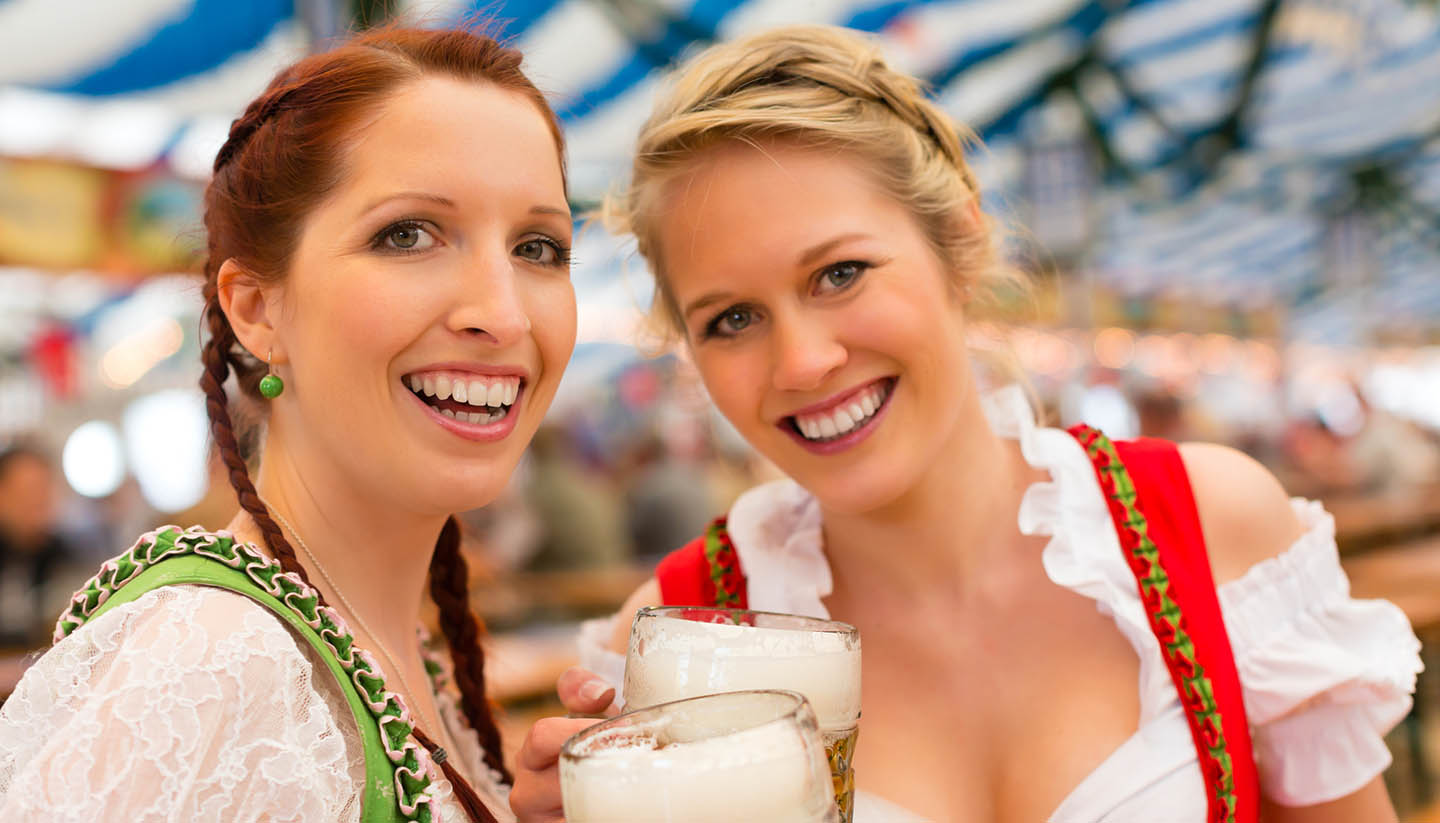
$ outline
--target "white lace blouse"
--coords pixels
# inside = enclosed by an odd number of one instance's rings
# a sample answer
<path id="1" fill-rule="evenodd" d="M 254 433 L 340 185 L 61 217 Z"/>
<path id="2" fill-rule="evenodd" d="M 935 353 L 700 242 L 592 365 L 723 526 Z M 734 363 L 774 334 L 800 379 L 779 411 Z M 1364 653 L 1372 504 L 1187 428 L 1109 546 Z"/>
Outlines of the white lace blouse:
<path id="1" fill-rule="evenodd" d="M 1242 684 L 1264 794 L 1277 802 L 1293 806 L 1317 804 L 1353 793 L 1385 770 L 1391 759 L 1382 736 L 1407 714 L 1420 665 L 1419 644 L 1402 611 L 1386 601 L 1352 599 L 1335 545 L 1333 520 L 1318 503 L 1296 499 L 1291 505 L 1308 530 L 1285 553 L 1255 565 L 1240 579 L 1219 586 L 1218 595 Z M 986 415 L 998 435 L 1019 440 L 1027 463 L 1050 474 L 1024 494 L 1017 525 L 1021 533 L 1050 536 L 1041 561 L 1050 580 L 1094 600 L 1099 611 L 1113 618 L 1140 658 L 1140 717 L 1138 730 L 1075 788 L 1048 819 L 1054 823 L 1145 820 L 1184 823 L 1204 821 L 1206 808 L 1203 781 L 1185 716 L 1124 557 L 1093 468 L 1081 445 L 1065 431 L 1037 427 L 1022 391 L 1013 387 L 986 396 Z M 821 514 L 816 500 L 792 481 L 779 481 L 747 491 L 730 509 L 728 529 L 747 579 L 751 608 L 824 617 L 832 582 L 821 539 Z M 586 623 L 579 638 L 582 664 L 616 684 L 623 683 L 624 657 L 606 649 L 615 617 Z M 856 823 L 906 823 L 921 819 L 862 790 L 857 797 Z"/>
<path id="2" fill-rule="evenodd" d="M 345 695 L 315 651 L 267 608 L 240 594 L 199 584 L 158 588 L 83 625 L 33 664 L 0 711 L 0 821 L 106 821 L 359 821 L 365 775 L 363 746 Z M 477 781 L 476 789 L 503 821 L 509 814 L 505 788 L 485 765 L 477 736 L 461 718 L 455 698 L 443 689 L 436 697 L 444 723 L 460 751 L 451 753 L 460 771 Z M 449 783 L 435 770 L 435 787 L 444 823 L 466 820 Z"/>

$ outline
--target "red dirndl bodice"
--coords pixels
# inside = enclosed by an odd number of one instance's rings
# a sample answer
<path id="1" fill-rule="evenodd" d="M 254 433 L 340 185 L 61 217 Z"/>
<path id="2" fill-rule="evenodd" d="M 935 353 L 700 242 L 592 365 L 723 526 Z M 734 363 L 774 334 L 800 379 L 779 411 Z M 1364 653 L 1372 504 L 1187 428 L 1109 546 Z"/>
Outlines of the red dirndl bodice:
<path id="1" fill-rule="evenodd" d="M 1112 442 L 1096 429 L 1081 425 L 1069 430 L 1085 449 L 1094 467 L 1125 556 L 1185 712 L 1207 790 L 1209 823 L 1256 823 L 1259 819 L 1259 786 L 1241 686 L 1220 609 L 1191 485 L 1176 445 L 1167 441 L 1148 439 Z M 664 604 L 748 608 L 746 578 L 722 517 L 711 524 L 706 533 L 664 558 L 656 572 Z"/>

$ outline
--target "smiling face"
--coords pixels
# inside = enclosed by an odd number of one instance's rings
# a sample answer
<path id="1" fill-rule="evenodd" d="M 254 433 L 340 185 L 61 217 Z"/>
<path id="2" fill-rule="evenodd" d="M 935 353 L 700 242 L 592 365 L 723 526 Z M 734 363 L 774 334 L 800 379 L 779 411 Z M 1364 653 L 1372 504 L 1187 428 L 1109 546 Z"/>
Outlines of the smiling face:
<path id="1" fill-rule="evenodd" d="M 286 392 L 271 403 L 272 430 L 291 450 L 315 453 L 343 479 L 410 510 L 446 514 L 483 505 L 500 492 L 549 405 L 574 344 L 576 316 L 568 262 L 572 225 L 553 136 L 534 102 L 486 83 L 429 76 L 401 88 L 345 148 L 342 181 L 306 219 L 287 276 L 275 297 L 277 360 L 283 351 Z"/>
<path id="2" fill-rule="evenodd" d="M 832 509 L 859 513 L 893 502 L 919 482 L 954 436 L 971 387 L 963 318 L 952 278 L 906 208 L 879 188 L 854 155 L 778 143 L 759 148 L 736 142 L 709 149 L 689 171 L 667 184 L 657 231 L 661 268 L 683 319 L 685 335 L 713 401 L 753 446 Z"/>

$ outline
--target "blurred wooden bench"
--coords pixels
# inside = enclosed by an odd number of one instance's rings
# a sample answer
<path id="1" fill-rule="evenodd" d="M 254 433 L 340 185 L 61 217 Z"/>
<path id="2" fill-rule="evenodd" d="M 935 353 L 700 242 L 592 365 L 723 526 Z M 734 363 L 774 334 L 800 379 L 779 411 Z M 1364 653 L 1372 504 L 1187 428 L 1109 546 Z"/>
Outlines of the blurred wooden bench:
<path id="1" fill-rule="evenodd" d="M 487 693 L 499 703 L 510 703 L 538 698 L 546 698 L 554 694 L 556 682 L 561 673 L 578 661 L 576 638 L 579 624 L 559 624 L 551 626 L 493 634 L 485 640 Z"/>
<path id="2" fill-rule="evenodd" d="M 1353 596 L 1364 598 L 1384 598 L 1393 602 L 1403 610 L 1418 633 L 1427 633 L 1440 627 L 1440 534 L 1371 550 L 1342 559 L 1342 563 L 1350 579 Z"/>
<path id="3" fill-rule="evenodd" d="M 572 571 L 531 572 L 478 581 L 472 584 L 472 601 L 480 615 L 496 629 L 515 628 L 540 620 L 573 620 L 613 613 L 642 584 L 654 573 L 649 566 L 625 565 Z"/>
<path id="4" fill-rule="evenodd" d="M 1440 534 L 1344 557 L 1342 562 L 1350 579 L 1352 595 L 1361 598 L 1383 598 L 1392 602 L 1404 612 L 1423 644 L 1422 653 L 1426 658 L 1426 670 L 1420 674 L 1412 710 L 1396 734 L 1403 734 L 1409 762 L 1407 779 L 1419 803 L 1430 803 L 1434 796 L 1434 779 L 1425 737 L 1435 706 L 1431 705 L 1436 664 L 1434 650 L 1440 642 Z M 1440 809 L 1431 809 L 1420 817 L 1407 819 L 1440 822 Z"/>
<path id="5" fill-rule="evenodd" d="M 1356 496 L 1325 497 L 1323 503 L 1335 519 L 1337 541 L 1343 553 L 1380 549 L 1440 532 L 1440 484 L 1394 492 Z"/>

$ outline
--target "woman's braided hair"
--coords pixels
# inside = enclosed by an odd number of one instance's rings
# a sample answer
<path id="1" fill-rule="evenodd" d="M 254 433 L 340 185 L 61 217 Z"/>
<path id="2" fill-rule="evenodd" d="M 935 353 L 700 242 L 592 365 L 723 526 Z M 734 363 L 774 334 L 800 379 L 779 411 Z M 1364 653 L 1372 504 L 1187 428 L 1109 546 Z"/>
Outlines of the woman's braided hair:
<path id="1" fill-rule="evenodd" d="M 602 212 L 611 230 L 632 234 L 656 277 L 655 319 L 667 337 L 683 333 L 684 324 L 667 281 L 658 228 L 667 184 L 691 168 L 706 150 L 725 142 L 761 143 L 776 140 L 846 151 L 865 161 L 883 187 L 912 213 L 933 249 L 969 295 L 969 305 L 982 305 L 1007 288 L 1025 289 L 1025 276 L 998 262 L 992 222 L 982 214 L 981 225 L 956 219 L 959 212 L 979 200 L 979 187 L 965 155 L 975 136 L 955 124 L 912 77 L 889 67 L 877 46 L 856 32 L 832 26 L 792 25 L 709 47 L 677 70 L 640 132 L 628 190 L 607 199 Z"/>
<path id="2" fill-rule="evenodd" d="M 310 56 L 283 70 L 232 125 L 228 139 L 217 154 L 213 176 L 204 197 L 208 252 L 204 270 L 204 319 L 210 333 L 202 354 L 205 369 L 199 383 L 206 396 L 211 432 L 239 502 L 258 527 L 271 554 L 290 572 L 310 582 L 285 534 L 255 490 L 233 424 L 225 385 L 233 371 L 239 393 L 255 405 L 265 364 L 241 347 L 217 299 L 217 272 L 224 261 L 233 259 L 259 282 L 283 280 L 305 215 L 338 183 L 343 172 L 337 160 L 347 136 L 401 86 L 430 74 L 490 84 L 518 93 L 533 102 L 549 123 L 563 172 L 563 140 L 557 119 L 538 90 L 521 71 L 521 54 L 484 35 L 462 30 L 421 30 L 394 27 L 369 31 L 330 51 Z M 431 591 L 454 664 L 463 712 L 484 746 L 486 763 L 508 783 L 512 779 L 502 760 L 500 734 L 486 696 L 481 624 L 469 605 L 468 568 L 460 549 L 460 526 L 452 516 L 439 534 L 429 571 Z M 473 820 L 494 820 L 478 796 L 448 761 L 440 765 Z M 434 743 L 417 727 L 415 736 L 433 751 Z"/>

